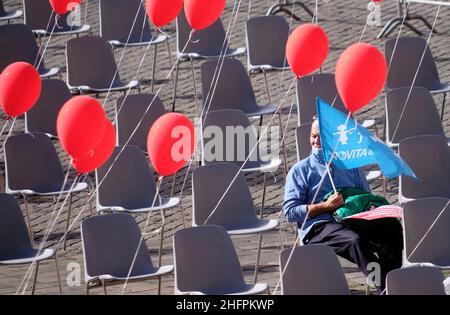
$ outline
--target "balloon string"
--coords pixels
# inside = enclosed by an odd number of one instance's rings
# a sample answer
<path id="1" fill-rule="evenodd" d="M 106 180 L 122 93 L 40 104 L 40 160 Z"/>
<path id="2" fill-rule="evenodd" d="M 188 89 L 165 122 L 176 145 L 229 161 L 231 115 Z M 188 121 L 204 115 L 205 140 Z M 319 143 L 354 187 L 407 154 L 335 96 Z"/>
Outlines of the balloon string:
<path id="1" fill-rule="evenodd" d="M 134 255 L 130 268 L 129 268 L 125 282 L 122 288 L 121 295 L 123 295 L 125 291 L 129 279 L 137 258 L 139 251 L 140 248 L 144 240 L 144 235 L 146 234 L 146 230 L 151 216 L 152 211 L 148 211 L 148 212 L 145 224 L 137 247 L 135 251 Z M 154 207 L 157 199 L 161 199 L 159 197 L 159 193 L 163 178 L 165 177 L 161 176 L 158 178 L 155 195 L 152 204 L 150 208 Z M 163 228 L 164 224 L 164 216 L 162 212 L 165 210 L 161 210 L 162 216 L 161 229 Z M 160 265 L 157 267 L 161 267 Z"/>
<path id="2" fill-rule="evenodd" d="M 192 30 L 189 35 L 188 42 L 195 44 L 199 43 L 200 39 L 194 40 L 193 39 L 194 35 L 197 33 L 195 29 L 192 29 Z"/>
<path id="3" fill-rule="evenodd" d="M 59 28 L 57 29 L 62 29 L 63 27 L 58 24 L 59 20 L 61 16 L 60 14 L 56 14 L 55 17 L 55 25 Z"/>
<path id="4" fill-rule="evenodd" d="M 39 61 L 36 67 L 36 64 L 34 65 L 37 71 L 38 70 L 42 62 L 46 52 L 51 39 L 54 32 L 55 28 L 57 24 L 55 23 L 53 26 L 53 27 L 46 43 L 44 47 L 44 49 L 41 56 Z"/>

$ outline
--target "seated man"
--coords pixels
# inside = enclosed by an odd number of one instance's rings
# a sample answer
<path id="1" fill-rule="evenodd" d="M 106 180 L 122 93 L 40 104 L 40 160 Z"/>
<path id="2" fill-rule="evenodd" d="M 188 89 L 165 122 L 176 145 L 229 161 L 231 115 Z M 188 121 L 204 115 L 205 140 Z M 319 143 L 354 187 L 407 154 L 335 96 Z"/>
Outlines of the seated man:
<path id="1" fill-rule="evenodd" d="M 371 221 L 366 226 L 370 228 L 359 229 L 348 225 L 345 220 L 337 223 L 333 214 L 344 202 L 343 198 L 339 193 L 335 193 L 323 202 L 325 195 L 334 189 L 327 173 L 321 146 L 318 119 L 313 121 L 310 137 L 312 149 L 310 156 L 295 164 L 289 172 L 286 182 L 285 190 L 284 211 L 286 219 L 290 222 L 297 222 L 301 239 L 305 245 L 319 243 L 328 245 L 339 255 L 358 265 L 359 269 L 367 276 L 374 271 L 372 263 L 378 263 L 380 267 L 379 283 L 375 283 L 378 294 L 384 290 L 386 274 L 393 269 L 401 268 L 403 242 L 401 225 L 397 219 L 388 218 Z M 336 188 L 356 188 L 370 192 L 370 188 L 361 169 L 340 169 L 331 164 L 330 173 Z M 306 221 L 302 230 L 302 225 L 306 218 Z"/>

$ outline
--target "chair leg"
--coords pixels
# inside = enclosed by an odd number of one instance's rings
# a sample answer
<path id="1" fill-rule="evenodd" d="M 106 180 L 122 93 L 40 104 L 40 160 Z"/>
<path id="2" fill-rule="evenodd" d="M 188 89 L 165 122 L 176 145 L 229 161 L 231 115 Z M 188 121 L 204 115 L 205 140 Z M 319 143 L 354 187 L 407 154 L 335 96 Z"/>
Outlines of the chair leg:
<path id="1" fill-rule="evenodd" d="M 32 290 L 31 295 L 34 295 L 36 286 L 38 272 L 39 266 L 39 261 L 37 261 L 36 264 L 34 278 L 32 286 Z"/>
<path id="2" fill-rule="evenodd" d="M 444 116 L 445 112 L 446 96 L 447 93 L 444 93 L 443 98 L 443 100 L 441 112 L 441 121 L 443 121 Z"/>
<path id="3" fill-rule="evenodd" d="M 194 95 L 195 101 L 195 105 L 196 115 L 198 118 L 199 114 L 198 97 L 196 82 L 196 79 L 194 65 L 194 60 L 191 58 L 190 60 L 192 77 L 193 81 Z"/>
<path id="4" fill-rule="evenodd" d="M 263 68 L 264 80 L 265 80 L 266 90 L 268 98 L 269 104 L 273 103 L 271 101 L 271 97 L 268 83 L 266 71 Z"/>
<path id="5" fill-rule="evenodd" d="M 260 212 L 260 219 L 264 218 L 263 217 L 263 213 L 265 204 L 266 184 L 267 172 L 264 172 L 263 187 L 262 198 Z"/>
<path id="6" fill-rule="evenodd" d="M 104 280 L 102 280 L 102 285 L 104 293 L 104 295 L 107 295 L 106 284 Z"/>
<path id="7" fill-rule="evenodd" d="M 387 199 L 387 178 L 384 176 L 382 176 L 382 185 L 384 198 Z"/>
<path id="8" fill-rule="evenodd" d="M 55 258 L 54 256 L 56 270 L 58 283 L 59 289 L 59 294 L 62 295 L 62 289 L 60 275 L 58 262 L 57 258 L 57 254 L 55 251 Z"/>
<path id="9" fill-rule="evenodd" d="M 66 224 L 65 234 L 63 244 L 63 249 L 66 250 L 66 243 L 69 230 L 70 216 L 71 209 L 72 203 L 72 195 L 73 194 L 69 193 L 69 201 L 67 217 Z"/>
<path id="10" fill-rule="evenodd" d="M 172 186 L 171 188 L 171 192 L 170 196 L 173 197 L 176 183 L 176 179 L 177 175 L 178 172 L 175 172 L 173 176 Z"/>
<path id="11" fill-rule="evenodd" d="M 27 218 L 28 228 L 28 230 L 32 246 L 34 246 L 34 238 L 31 226 L 31 220 L 28 208 L 28 203 L 27 196 L 25 195 L 23 195 L 24 201 L 24 205 Z"/>
<path id="12" fill-rule="evenodd" d="M 3 173 L 1 169 L 0 170 L 0 191 L 3 192 L 5 191 L 5 187 L 3 177 Z"/>
<path id="13" fill-rule="evenodd" d="M 172 72 L 173 65 L 171 57 L 171 51 L 170 47 L 169 40 L 166 41 L 167 46 L 169 62 L 170 69 L 171 73 L 171 77 L 173 86 L 175 86 L 174 75 L 173 70 Z"/>
<path id="14" fill-rule="evenodd" d="M 157 53 L 157 49 L 158 45 L 155 45 L 154 57 L 153 62 L 152 73 L 151 90 L 152 94 L 154 90 L 155 73 L 156 71 L 156 63 Z"/>
<path id="15" fill-rule="evenodd" d="M 178 81 L 179 71 L 179 63 L 180 65 L 179 59 L 176 64 L 175 77 L 175 79 L 173 91 L 172 108 L 172 112 L 175 112 L 176 98 L 176 93 Z"/>
<path id="16" fill-rule="evenodd" d="M 93 209 L 92 202 L 92 198 L 94 191 L 90 189 L 92 188 L 88 188 L 88 192 L 89 206 L 91 216 L 93 216 Z"/>
<path id="17" fill-rule="evenodd" d="M 288 170 L 287 161 L 287 156 L 285 142 L 283 138 L 282 139 L 282 144 L 281 142 L 283 153 L 284 170 L 283 173 L 284 180 L 286 183 L 286 179 Z M 283 127 L 282 122 L 280 109 L 278 112 L 279 124 L 281 135 L 282 137 L 283 131 Z"/>
<path id="18" fill-rule="evenodd" d="M 254 279 L 254 284 L 258 283 L 257 282 L 258 273 L 259 267 L 259 263 L 261 251 L 262 239 L 263 233 L 259 233 L 259 242 L 258 246 L 257 255 L 255 266 Z"/>
<path id="19" fill-rule="evenodd" d="M 164 237 L 164 233 L 165 219 L 164 210 L 161 210 L 161 223 L 160 238 L 159 253 L 158 262 L 158 266 L 161 267 L 162 259 L 162 254 Z M 158 295 L 162 294 L 161 293 L 161 276 L 159 276 L 158 279 Z"/>

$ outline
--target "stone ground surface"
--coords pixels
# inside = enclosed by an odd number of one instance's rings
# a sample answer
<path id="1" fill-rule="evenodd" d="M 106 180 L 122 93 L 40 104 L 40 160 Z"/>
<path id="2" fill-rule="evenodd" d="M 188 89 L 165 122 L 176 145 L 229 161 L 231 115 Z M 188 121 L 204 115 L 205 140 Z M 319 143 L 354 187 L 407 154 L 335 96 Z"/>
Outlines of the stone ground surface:
<path id="1" fill-rule="evenodd" d="M 318 21 L 328 34 L 330 42 L 329 56 L 322 68 L 324 72 L 333 72 L 339 54 L 348 46 L 360 40 L 384 48 L 385 39 L 375 39 L 381 27 L 365 26 L 367 1 L 356 0 L 326 1 L 318 0 Z M 71 215 L 71 223 L 77 217 L 74 229 L 70 232 L 66 250 L 59 249 L 58 256 L 64 294 L 84 294 L 84 286 L 69 286 L 67 280 L 72 267 L 80 266 L 83 275 L 83 259 L 79 226 L 79 220 L 89 217 L 90 213 L 86 207 L 87 197 L 84 192 L 73 197 L 74 206 Z M 297 107 L 293 106 L 295 98 L 294 88 L 286 94 L 293 77 L 289 71 L 268 73 L 269 87 L 272 93 L 272 102 L 278 105 L 282 102 L 282 119 L 287 128 L 285 138 L 289 168 L 296 162 L 295 129 L 297 122 Z M 443 82 L 450 82 L 450 59 L 448 52 L 450 29 L 450 7 L 441 7 L 435 26 L 440 33 L 431 35 L 430 44 Z M 283 198 L 283 178 L 281 169 L 268 178 L 268 183 L 265 214 L 269 218 L 280 218 L 281 226 L 284 246 L 292 246 L 296 235 L 290 225 L 279 215 Z M 275 1 L 264 0 L 236 1 L 237 15 L 236 23 L 231 25 L 229 44 L 233 47 L 245 47 L 245 22 L 249 16 L 264 15 Z M 278 262 L 280 243 L 280 234 L 277 230 L 264 234 L 261 264 L 265 266 L 259 274 L 259 281 L 268 282 L 273 290 L 279 280 Z M 177 110 L 191 117 L 195 117 L 193 86 L 189 63 L 182 62 L 180 68 L 177 102 Z M 31 199 L 31 221 L 36 243 L 41 241 L 54 206 L 53 199 Z M 233 240 L 248 282 L 253 280 L 252 266 L 255 260 L 258 236 L 236 236 Z M 29 265 L 9 267 L 0 266 L 0 294 L 14 294 L 23 290 L 22 282 Z M 172 84 L 163 85 L 163 80 L 170 71 L 168 51 L 161 48 L 158 53 L 155 88 L 161 90 L 159 95 L 167 109 L 171 111 Z M 46 67 L 60 67 L 66 80 L 65 50 L 66 35 L 52 38 L 45 55 Z M 58 294 L 55 266 L 51 261 L 40 264 L 36 294 Z M 179 210 L 172 210 L 167 213 L 167 229 L 165 234 L 163 264 L 173 264 L 172 237 L 174 232 L 183 227 Z M 190 224 L 192 206 L 190 181 L 192 169 L 185 168 L 177 178 L 175 192 L 182 197 L 185 213 Z M 120 75 L 123 82 L 135 78 L 138 64 L 146 48 L 129 48 L 120 67 Z M 355 265 L 340 259 L 353 294 L 365 294 L 365 279 Z M 377 99 L 358 113 L 358 120 L 374 118 L 382 131 L 384 115 L 383 93 Z M 83 1 L 82 13 L 86 12 L 86 22 L 92 26 L 94 35 L 99 35 L 98 0 Z M 126 289 L 126 294 L 156 294 L 157 280 L 151 280 L 129 284 Z M 256 207 L 260 207 L 263 176 L 260 172 L 246 175 Z M 57 244 L 64 232 L 67 213 L 64 209 L 49 237 L 46 246 L 53 247 Z M 153 53 L 147 57 L 137 78 L 143 82 L 143 93 L 150 93 L 150 87 Z M 268 104 L 263 76 L 258 74 L 251 77 L 255 93 L 260 104 Z M 382 23 L 396 15 L 396 0 L 385 0 L 382 5 Z M 414 4 L 411 11 L 423 14 L 433 23 L 438 7 Z M 294 11 L 303 22 L 288 19 L 293 28 L 312 19 L 296 4 Z M 157 260 L 158 233 L 147 236 L 147 244 L 151 250 L 153 260 Z M 162 294 L 174 294 L 174 276 L 163 277 Z M 397 204 L 398 180 L 390 180 L 388 190 L 388 199 Z M 109 118 L 113 119 L 115 99 L 122 94 L 111 93 L 106 101 L 106 108 Z M 233 1 L 228 1 L 222 17 L 226 29 L 232 20 Z M 176 50 L 175 35 L 175 24 L 170 24 L 166 31 L 171 34 L 170 45 L 172 52 Z M 21 8 L 21 0 L 5 0 L 6 8 L 14 9 Z M 69 160 L 55 140 L 64 168 L 68 168 Z M 170 194 L 171 180 L 167 179 L 162 184 L 162 195 Z M 22 117 L 16 122 L 14 133 L 23 132 L 24 122 Z M 159 226 L 160 218 L 155 215 L 151 221 L 151 230 L 156 231 Z M 382 194 L 380 181 L 375 181 L 370 184 L 375 193 Z M 443 123 L 445 131 L 449 134 L 450 118 L 448 110 Z M 122 285 L 108 288 L 109 293 L 121 293 Z M 418 22 L 414 22 L 424 33 L 426 39 L 430 31 Z M 135 216 L 142 229 L 145 221 L 144 216 Z M 437 95 L 435 100 L 439 110 L 443 96 Z M 404 28 L 401 36 L 413 36 L 412 32 Z M 200 61 L 195 65 L 198 87 Z M 122 49 L 115 49 L 116 60 L 120 59 Z M 305 1 L 310 8 L 314 8 L 315 0 Z M 102 289 L 93 289 L 91 294 L 103 294 Z M 29 294 L 32 280 L 31 278 L 24 293 Z M 99 95 L 99 101 L 104 103 L 106 94 Z M 246 65 L 245 56 L 238 58 Z M 397 36 L 397 30 L 391 34 L 390 38 Z M 18 199 L 22 207 L 24 199 Z M 180 191 L 186 178 L 184 190 Z M 96 180 L 91 176 L 88 181 Z"/>

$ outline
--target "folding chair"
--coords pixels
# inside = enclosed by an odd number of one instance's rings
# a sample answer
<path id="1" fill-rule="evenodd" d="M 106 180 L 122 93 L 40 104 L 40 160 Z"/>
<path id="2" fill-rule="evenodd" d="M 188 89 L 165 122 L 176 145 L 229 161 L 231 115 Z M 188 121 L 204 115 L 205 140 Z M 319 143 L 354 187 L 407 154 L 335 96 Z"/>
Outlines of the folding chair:
<path id="1" fill-rule="evenodd" d="M 138 94 L 134 95 L 123 96 L 118 99 L 115 106 L 117 121 L 116 127 L 117 133 L 117 145 L 123 145 L 127 144 L 138 146 L 143 152 L 147 152 L 147 139 L 150 128 L 157 119 L 166 113 L 164 106 L 159 97 L 152 94 Z M 142 122 L 136 131 L 134 131 L 142 118 Z M 148 107 L 152 102 L 152 104 L 146 113 Z"/>
<path id="2" fill-rule="evenodd" d="M 66 45 L 67 82 L 69 90 L 81 93 L 100 93 L 110 91 L 122 91 L 126 92 L 129 89 L 139 88 L 139 81 L 133 80 L 127 84 L 121 81 L 117 68 L 113 53 L 109 44 L 106 40 L 96 36 L 83 36 L 85 37 L 76 38 L 69 40 Z"/>
<path id="3" fill-rule="evenodd" d="M 76 35 L 77 37 L 82 33 L 86 33 L 91 31 L 91 26 L 86 24 L 84 25 L 75 25 L 75 20 L 70 16 L 71 12 L 58 16 L 57 21 L 56 20 L 56 14 L 53 10 L 48 0 L 23 0 L 24 14 L 24 23 L 30 26 L 38 37 L 41 44 L 42 37 L 49 36 L 53 31 L 53 35 Z"/>
<path id="4" fill-rule="evenodd" d="M 42 87 L 40 96 L 37 102 L 29 111 L 25 113 L 25 133 L 43 133 L 52 138 L 57 138 L 56 122 L 58 114 L 63 105 L 71 98 L 71 94 L 64 81 L 55 79 L 42 80 Z"/>
<path id="5" fill-rule="evenodd" d="M 450 269 L 450 249 L 448 245 L 448 240 L 450 236 L 450 202 L 449 198 L 435 197 L 425 198 L 412 201 L 406 203 L 403 208 L 403 219 L 402 221 L 404 234 L 404 249 L 403 266 L 408 267 L 413 265 L 430 266 L 446 269 Z"/>
<path id="6" fill-rule="evenodd" d="M 280 273 L 282 294 L 287 295 L 349 295 L 350 293 L 345 276 L 338 259 L 336 255 L 332 249 L 326 245 L 318 244 L 301 246 L 297 247 L 292 252 L 292 248 L 286 249 L 280 253 Z"/>
<path id="7" fill-rule="evenodd" d="M 40 133 L 29 133 L 10 136 L 6 139 L 4 149 L 5 171 L 5 192 L 14 195 L 23 195 L 28 224 L 29 233 L 32 240 L 33 238 L 30 215 L 28 208 L 28 198 L 33 196 L 48 197 L 55 197 L 61 194 L 69 194 L 69 200 L 65 231 L 68 232 L 73 194 L 88 189 L 88 185 L 83 182 L 79 182 L 71 189 L 72 183 L 64 183 L 64 173 L 57 153 L 50 139 L 47 135 Z M 66 236 L 64 239 L 64 250 L 66 245 Z"/>
<path id="8" fill-rule="evenodd" d="M 386 295 L 446 295 L 443 280 L 444 282 L 444 277 L 442 273 L 438 268 L 422 266 L 415 267 L 411 267 L 393 270 L 387 274 L 386 283 Z"/>
<path id="9" fill-rule="evenodd" d="M 130 214 L 122 213 L 109 214 L 91 217 L 82 221 L 81 226 L 82 245 L 85 270 L 86 292 L 88 295 L 91 288 L 98 286 L 102 286 L 106 295 L 106 287 L 112 285 L 126 282 L 136 282 L 163 276 L 173 271 L 173 265 L 168 265 L 155 267 L 152 262 L 148 249 L 144 241 L 141 241 L 141 232 L 138 225 L 134 219 Z"/>
<path id="10" fill-rule="evenodd" d="M 279 224 L 279 220 L 269 220 L 257 218 L 252 197 L 244 175 L 240 171 L 237 165 L 230 163 L 217 163 L 195 169 L 192 176 L 192 198 L 193 208 L 192 225 L 196 226 L 208 224 L 223 226 L 230 235 L 259 234 L 259 242 L 255 267 L 254 284 L 257 280 L 263 232 L 269 231 L 275 229 Z M 259 215 L 262 217 L 262 208 Z"/>
<path id="11" fill-rule="evenodd" d="M 439 94 L 444 93 L 441 113 L 441 121 L 445 112 L 445 105 L 446 95 L 450 90 L 450 83 L 441 83 L 438 72 L 432 52 L 424 39 L 419 37 L 401 37 L 388 40 L 385 44 L 385 51 L 386 59 L 389 63 L 389 71 L 386 83 L 386 89 L 390 89 L 402 87 L 419 86 L 427 88 L 431 94 Z"/>
<path id="12" fill-rule="evenodd" d="M 182 205 L 179 198 L 174 197 L 168 198 L 161 197 L 159 193 L 157 195 L 157 188 L 147 159 L 141 149 L 136 146 L 131 145 L 116 147 L 110 159 L 103 165 L 96 170 L 96 186 L 98 189 L 96 202 L 98 212 L 121 212 L 135 214 L 154 212 L 160 211 L 161 217 L 159 259 L 159 265 L 161 265 L 161 261 L 163 246 L 165 223 L 165 211 L 179 205 L 182 216 L 183 214 Z"/>
<path id="13" fill-rule="evenodd" d="M 251 18 L 247 20 L 246 27 L 247 61 L 247 69 L 250 76 L 254 73 L 263 72 L 269 103 L 271 103 L 271 95 L 266 72 L 274 70 L 288 70 L 289 66 L 287 62 L 285 48 L 290 32 L 290 28 L 288 22 L 283 17 L 273 16 L 261 16 Z"/>
<path id="14" fill-rule="evenodd" d="M 174 233 L 173 239 L 175 274 L 175 294 L 214 295 L 248 295 L 269 292 L 269 286 L 265 283 L 257 283 L 253 285 L 246 284 L 237 254 L 230 237 L 223 227 L 214 225 L 206 225 L 179 230 Z"/>
<path id="15" fill-rule="evenodd" d="M 212 60 L 204 62 L 201 67 L 203 102 L 203 110 L 202 114 L 208 116 L 211 111 L 230 109 L 243 111 L 249 117 L 260 117 L 260 129 L 262 126 L 263 120 L 263 116 L 278 114 L 278 125 L 280 131 L 284 130 L 282 125 L 281 112 L 277 110 L 277 106 L 273 105 L 266 105 L 262 106 L 257 103 L 251 82 L 242 63 L 238 60 L 228 59 L 227 57 L 223 62 L 220 79 L 214 87 L 214 93 L 211 97 L 209 89 L 213 84 L 213 79 L 218 60 Z M 283 148 L 284 175 L 287 175 L 287 159 L 284 140 L 282 144 Z"/>
<path id="16" fill-rule="evenodd" d="M 44 249 L 40 251 L 38 249 L 34 249 L 30 240 L 31 235 L 29 234 L 20 208 L 14 197 L 0 192 L 0 266 L 29 264 L 35 261 L 36 265 L 35 267 L 31 295 L 35 292 L 37 276 L 40 262 L 50 259 L 54 259 L 55 263 L 59 289 L 59 293 L 62 293 L 61 285 L 56 252 L 52 249 Z"/>
<path id="17" fill-rule="evenodd" d="M 176 64 L 175 84 L 174 89 L 172 111 L 175 111 L 175 104 L 178 79 L 179 66 L 180 62 L 189 60 L 191 65 L 191 69 L 195 98 L 197 103 L 197 94 L 196 81 L 194 67 L 194 60 L 217 58 L 220 56 L 225 57 L 235 57 L 244 54 L 247 50 L 243 47 L 233 49 L 228 46 L 226 35 L 222 22 L 220 18 L 217 21 L 207 28 L 196 32 L 194 38 L 196 42 L 190 41 L 188 44 L 191 28 L 187 21 L 184 11 L 183 9 L 178 16 L 176 21 L 177 37 L 177 56 L 180 60 Z"/>
<path id="18" fill-rule="evenodd" d="M 22 10 L 8 11 L 6 11 L 3 4 L 3 0 L 0 0 L 0 21 L 8 20 L 7 21 L 8 23 L 8 25 L 11 19 L 15 19 L 21 17 L 23 14 Z"/>
<path id="19" fill-rule="evenodd" d="M 5 68 L 12 63 L 20 61 L 26 62 L 36 66 L 41 58 L 38 47 L 35 41 L 35 38 L 31 29 L 28 25 L 20 24 L 0 25 L 0 38 L 2 42 L 2 49 L 0 49 L 0 73 Z M 58 75 L 60 74 L 60 69 L 56 68 L 46 69 L 45 65 L 43 60 L 39 66 L 38 71 L 42 79 Z"/>
<path id="20" fill-rule="evenodd" d="M 399 179 L 399 202 L 402 204 L 415 199 L 431 197 L 439 197 L 450 198 L 450 150 L 447 143 L 447 139 L 438 135 L 426 135 L 407 138 L 401 141 L 399 145 L 399 154 L 408 164 L 415 173 L 419 180 L 401 175 Z"/>
<path id="21" fill-rule="evenodd" d="M 209 112 L 205 118 L 202 118 L 202 164 L 207 165 L 219 162 L 228 162 L 233 163 L 242 168 L 242 172 L 263 172 L 264 176 L 261 209 L 264 209 L 266 190 L 266 182 L 267 172 L 274 172 L 282 163 L 280 159 L 276 158 L 269 160 L 262 159 L 259 151 L 262 146 L 257 145 L 256 135 L 246 115 L 241 111 L 232 109 Z M 218 141 L 217 137 L 221 137 Z M 230 134 L 231 130 L 234 133 Z"/>
<path id="22" fill-rule="evenodd" d="M 393 89 L 386 92 L 385 106 L 386 112 L 386 143 L 391 147 L 398 147 L 399 142 L 405 138 L 423 135 L 439 135 L 445 137 L 441 121 L 433 99 L 429 91 L 425 88 L 416 86 L 412 88 L 408 87 Z"/>
<path id="23" fill-rule="evenodd" d="M 168 36 L 160 34 L 158 35 L 153 34 L 144 8 L 142 4 L 143 0 L 101 0 L 99 3 L 100 25 L 100 36 L 108 41 L 113 48 L 129 46 L 131 47 L 152 45 L 155 47 L 152 71 L 151 89 L 152 93 L 154 88 L 157 51 L 158 45 L 166 42 L 168 51 L 170 64 L 171 64 L 171 55 Z"/>

